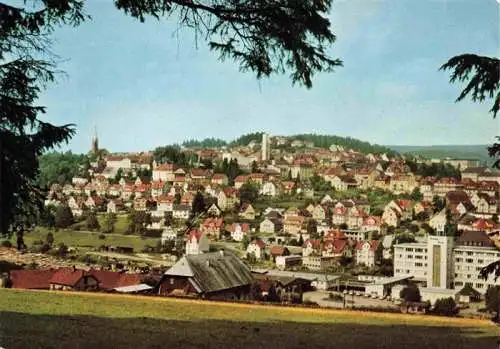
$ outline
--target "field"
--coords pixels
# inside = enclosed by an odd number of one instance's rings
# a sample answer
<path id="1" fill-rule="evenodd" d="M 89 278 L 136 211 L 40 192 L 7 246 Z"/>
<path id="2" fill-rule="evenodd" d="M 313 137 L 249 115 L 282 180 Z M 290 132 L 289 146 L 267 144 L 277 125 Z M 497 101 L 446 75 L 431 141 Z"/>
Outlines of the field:
<path id="1" fill-rule="evenodd" d="M 494 325 L 486 321 L 391 314 L 364 313 L 335 310 L 291 308 L 156 298 L 74 293 L 32 292 L 9 290 L 0 290 L 0 346 L 10 349 L 19 348 L 248 348 L 354 348 L 358 349 L 389 348 L 496 348 L 496 342 L 500 333 Z"/>
<path id="2" fill-rule="evenodd" d="M 454 158 L 477 159 L 485 162 L 491 164 L 492 160 L 488 155 L 487 149 L 488 145 L 445 145 L 439 146 L 435 145 L 431 146 L 399 146 L 395 145 L 387 147 L 401 153 L 410 153 L 414 155 L 419 155 L 428 158 L 443 158 L 447 157 Z"/>
<path id="3" fill-rule="evenodd" d="M 113 245 L 133 247 L 135 252 L 140 252 L 146 245 L 155 246 L 158 240 L 157 238 L 143 238 L 139 236 L 133 235 L 109 234 L 105 234 L 106 238 L 103 240 L 99 239 L 100 232 L 93 232 L 66 230 L 61 230 L 55 231 L 51 231 L 54 236 L 55 244 L 63 243 L 68 246 L 86 248 L 84 247 L 94 248 L 103 245 Z M 28 246 L 32 246 L 33 242 L 39 240 L 45 241 L 49 230 L 38 227 L 34 231 L 26 233 L 24 237 L 25 242 Z M 15 246 L 16 240 L 15 236 L 10 240 Z"/>

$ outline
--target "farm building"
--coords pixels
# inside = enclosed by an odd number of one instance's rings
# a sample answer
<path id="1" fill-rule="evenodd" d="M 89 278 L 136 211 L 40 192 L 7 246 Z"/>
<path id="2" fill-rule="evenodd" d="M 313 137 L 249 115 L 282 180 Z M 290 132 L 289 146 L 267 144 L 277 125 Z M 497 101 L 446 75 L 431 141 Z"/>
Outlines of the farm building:
<path id="1" fill-rule="evenodd" d="M 235 256 L 231 254 L 220 251 L 218 252 L 201 254 L 199 255 L 187 255 L 183 257 L 171 268 L 165 273 L 158 287 L 158 294 L 162 295 L 185 296 L 198 297 L 210 299 L 225 299 L 230 300 L 245 299 L 249 299 L 251 285 L 254 280 L 249 268 L 239 259 Z"/>

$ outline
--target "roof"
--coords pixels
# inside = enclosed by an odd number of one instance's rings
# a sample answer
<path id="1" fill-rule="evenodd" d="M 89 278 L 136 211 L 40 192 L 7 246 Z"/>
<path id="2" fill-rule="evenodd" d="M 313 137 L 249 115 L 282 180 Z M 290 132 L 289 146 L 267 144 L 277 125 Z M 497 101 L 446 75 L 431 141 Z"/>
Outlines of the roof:
<path id="1" fill-rule="evenodd" d="M 188 255 L 183 257 L 171 268 L 165 274 L 165 276 L 185 276 L 190 278 L 190 282 L 199 293 L 210 293 L 242 286 L 250 285 L 254 280 L 249 268 L 239 259 L 232 254 L 226 253 L 215 252 L 198 255 Z"/>
<path id="2" fill-rule="evenodd" d="M 12 288 L 29 289 L 49 289 L 49 281 L 56 271 L 52 269 L 48 269 L 46 270 L 14 270 L 10 271 L 10 279 L 12 283 Z"/>
<path id="3" fill-rule="evenodd" d="M 55 284 L 67 286 L 72 286 L 76 285 L 81 278 L 87 274 L 84 270 L 80 270 L 71 268 L 58 268 L 49 281 L 50 284 Z"/>
<path id="4" fill-rule="evenodd" d="M 251 244 L 255 244 L 256 245 L 260 248 L 265 248 L 266 246 L 266 245 L 263 240 L 260 239 L 256 239 L 252 241 Z"/>
<path id="5" fill-rule="evenodd" d="M 99 282 L 99 288 L 107 290 L 110 289 L 117 287 L 118 280 L 120 279 L 122 273 L 103 270 L 99 270 L 91 269 L 89 272 L 89 274 L 95 277 Z"/>
<path id="6" fill-rule="evenodd" d="M 474 246 L 493 247 L 494 245 L 488 236 L 486 232 L 482 231 L 464 231 L 457 240 L 456 244 L 464 246 Z"/>
<path id="7" fill-rule="evenodd" d="M 365 244 L 366 243 L 368 243 L 370 246 L 370 250 L 373 251 L 377 250 L 377 249 L 379 245 L 379 241 L 375 240 L 370 240 L 372 241 L 358 241 L 357 245 L 356 243 L 356 248 L 357 250 L 361 250 Z"/>
<path id="8" fill-rule="evenodd" d="M 129 286 L 119 287 L 114 288 L 115 291 L 122 293 L 131 293 L 150 290 L 152 289 L 152 287 L 146 284 L 139 284 L 137 285 L 133 285 Z"/>

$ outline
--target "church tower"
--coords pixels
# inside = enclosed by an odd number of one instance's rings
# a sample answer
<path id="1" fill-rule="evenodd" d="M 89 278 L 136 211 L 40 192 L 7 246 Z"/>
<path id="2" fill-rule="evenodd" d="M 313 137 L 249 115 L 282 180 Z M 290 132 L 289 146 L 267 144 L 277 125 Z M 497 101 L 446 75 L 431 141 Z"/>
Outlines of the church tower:
<path id="1" fill-rule="evenodd" d="M 92 137 L 91 152 L 91 153 L 96 154 L 97 154 L 99 149 L 98 144 L 97 128 L 94 125 L 94 136 Z"/>

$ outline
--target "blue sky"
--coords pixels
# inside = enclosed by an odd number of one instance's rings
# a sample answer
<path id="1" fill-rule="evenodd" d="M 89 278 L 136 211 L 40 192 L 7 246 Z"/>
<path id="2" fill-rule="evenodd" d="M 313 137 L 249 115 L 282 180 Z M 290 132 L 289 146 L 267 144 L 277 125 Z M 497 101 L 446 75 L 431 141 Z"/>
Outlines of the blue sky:
<path id="1" fill-rule="evenodd" d="M 500 39 L 499 4 L 494 0 L 337 0 L 330 16 L 337 41 L 330 50 L 332 56 L 343 60 L 345 64 L 333 73 L 316 75 L 312 90 L 292 85 L 287 76 L 275 76 L 258 82 L 251 73 L 240 73 L 236 64 L 229 61 L 220 62 L 201 39 L 197 43 L 190 29 L 178 29 L 174 18 L 157 21 L 152 18 L 143 23 L 126 16 L 114 8 L 111 0 L 89 0 L 86 9 L 93 19 L 76 28 L 60 28 L 54 34 L 54 50 L 61 58 L 60 68 L 67 74 L 43 94 L 40 103 L 48 108 L 44 118 L 56 124 L 76 123 L 78 133 L 64 149 L 85 153 L 89 149 L 94 123 L 97 127 L 101 146 L 112 151 L 137 151 L 194 138 L 217 137 L 228 140 L 247 132 L 262 131 L 282 135 L 313 132 L 354 137 L 379 144 L 418 145 L 461 144 L 484 144 L 500 133 L 500 117 L 495 120 L 487 113 L 491 104 L 454 103 L 461 86 L 448 84 L 448 74 L 437 70 L 451 56 L 465 52 L 498 56 Z"/>

